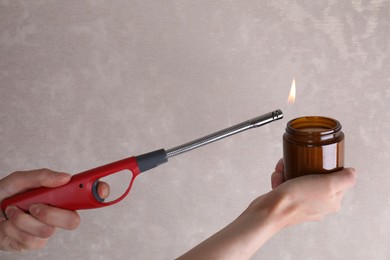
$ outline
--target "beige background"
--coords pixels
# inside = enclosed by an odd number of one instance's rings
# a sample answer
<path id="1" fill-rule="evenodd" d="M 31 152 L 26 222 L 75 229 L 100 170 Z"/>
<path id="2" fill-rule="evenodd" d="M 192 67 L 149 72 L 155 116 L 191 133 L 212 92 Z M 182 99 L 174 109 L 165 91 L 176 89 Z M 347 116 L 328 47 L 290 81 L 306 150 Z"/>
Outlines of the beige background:
<path id="1" fill-rule="evenodd" d="M 232 221 L 256 197 L 270 190 L 270 175 L 275 164 L 282 154 L 282 136 L 286 122 L 299 115 L 321 115 L 334 117 L 342 123 L 346 139 L 346 165 L 355 167 L 359 172 L 358 186 L 347 194 L 340 212 L 319 223 L 309 223 L 284 230 L 271 239 L 252 259 L 319 259 L 388 259 L 390 252 L 389 174 L 390 86 L 390 2 L 384 0 L 358 1 L 99 1 L 0 1 L 0 175 L 5 176 L 13 171 L 45 167 L 75 173 L 116 160 L 161 148 L 168 148 L 278 108 L 284 111 L 285 119 L 171 159 L 168 163 L 138 177 L 129 196 L 119 204 L 107 208 L 80 212 L 83 224 L 74 232 L 59 231 L 43 250 L 18 254 L 0 253 L 0 259 L 169 259 L 178 256 Z M 297 103 L 288 107 L 286 101 L 293 76 L 297 81 Z"/>

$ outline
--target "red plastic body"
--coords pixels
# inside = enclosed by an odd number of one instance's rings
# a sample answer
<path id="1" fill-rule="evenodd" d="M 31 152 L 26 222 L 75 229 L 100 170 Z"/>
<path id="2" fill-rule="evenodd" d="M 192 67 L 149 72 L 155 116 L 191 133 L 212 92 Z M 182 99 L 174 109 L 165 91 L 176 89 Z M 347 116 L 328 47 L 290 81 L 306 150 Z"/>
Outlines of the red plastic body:
<path id="1" fill-rule="evenodd" d="M 27 212 L 31 205 L 38 203 L 45 204 L 60 208 L 71 210 L 98 208 L 108 206 L 117 203 L 127 196 L 130 190 L 136 176 L 140 173 L 137 162 L 135 157 L 131 157 L 92 169 L 73 175 L 69 183 L 60 187 L 52 188 L 48 188 L 44 187 L 30 190 L 25 192 L 3 200 L 1 204 L 1 209 L 3 213 L 8 206 L 14 205 Z M 124 170 L 130 170 L 133 175 L 127 189 L 123 195 L 116 199 L 107 203 L 98 201 L 93 194 L 93 184 L 100 178 L 119 172 Z"/>

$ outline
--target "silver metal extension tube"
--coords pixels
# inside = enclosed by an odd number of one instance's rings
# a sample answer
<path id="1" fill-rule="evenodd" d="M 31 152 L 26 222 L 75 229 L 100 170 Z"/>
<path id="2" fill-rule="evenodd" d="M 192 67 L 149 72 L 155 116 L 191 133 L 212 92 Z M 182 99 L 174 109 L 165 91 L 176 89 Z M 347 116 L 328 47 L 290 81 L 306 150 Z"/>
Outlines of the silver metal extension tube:
<path id="1" fill-rule="evenodd" d="M 224 138 L 241 132 L 249 129 L 258 127 L 283 118 L 283 112 L 279 109 L 274 111 L 254 118 L 235 125 L 219 131 L 203 137 L 195 140 L 173 148 L 166 150 L 167 155 L 166 159 L 202 146 L 219 140 Z"/>

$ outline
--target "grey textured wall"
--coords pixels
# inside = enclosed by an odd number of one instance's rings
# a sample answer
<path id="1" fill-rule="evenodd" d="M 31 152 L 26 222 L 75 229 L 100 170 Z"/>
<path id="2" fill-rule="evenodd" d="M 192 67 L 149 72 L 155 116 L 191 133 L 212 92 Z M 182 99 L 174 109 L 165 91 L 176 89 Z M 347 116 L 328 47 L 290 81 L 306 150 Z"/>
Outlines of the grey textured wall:
<path id="1" fill-rule="evenodd" d="M 2 259 L 171 259 L 183 253 L 230 222 L 256 197 L 270 190 L 270 175 L 275 164 L 282 154 L 282 136 L 286 122 L 299 115 L 322 115 L 334 117 L 342 123 L 346 139 L 346 165 L 355 167 L 359 174 L 355 189 L 347 193 L 341 211 L 319 223 L 309 223 L 284 230 L 266 244 L 252 259 L 356 259 L 389 259 L 390 224 L 389 199 L 390 123 L 390 2 L 385 0 L 325 1 L 107 1 L 0 1 L 0 175 L 4 176 L 13 171 L 45 167 L 75 173 L 116 160 L 160 148 L 168 148 L 280 107 L 286 113 L 283 120 L 239 135 L 172 159 L 169 163 L 139 176 L 129 196 L 122 203 L 107 208 L 81 212 L 82 224 L 75 232 L 59 231 L 43 250 L 17 254 L 0 253 Z M 293 76 L 297 81 L 297 103 L 291 107 L 285 104 Z"/>

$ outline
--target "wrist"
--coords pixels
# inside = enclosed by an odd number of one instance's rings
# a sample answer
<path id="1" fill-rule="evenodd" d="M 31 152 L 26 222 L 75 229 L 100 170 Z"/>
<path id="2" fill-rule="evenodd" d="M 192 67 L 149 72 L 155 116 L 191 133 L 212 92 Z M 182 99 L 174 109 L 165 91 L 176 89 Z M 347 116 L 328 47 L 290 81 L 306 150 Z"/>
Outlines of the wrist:
<path id="1" fill-rule="evenodd" d="M 246 211 L 252 214 L 256 215 L 258 220 L 264 223 L 264 220 L 269 227 L 270 227 L 272 232 L 275 233 L 286 227 L 292 225 L 290 223 L 296 209 L 292 203 L 291 205 L 291 200 L 286 195 L 276 191 L 277 190 L 273 190 L 256 199 L 250 204 Z"/>

